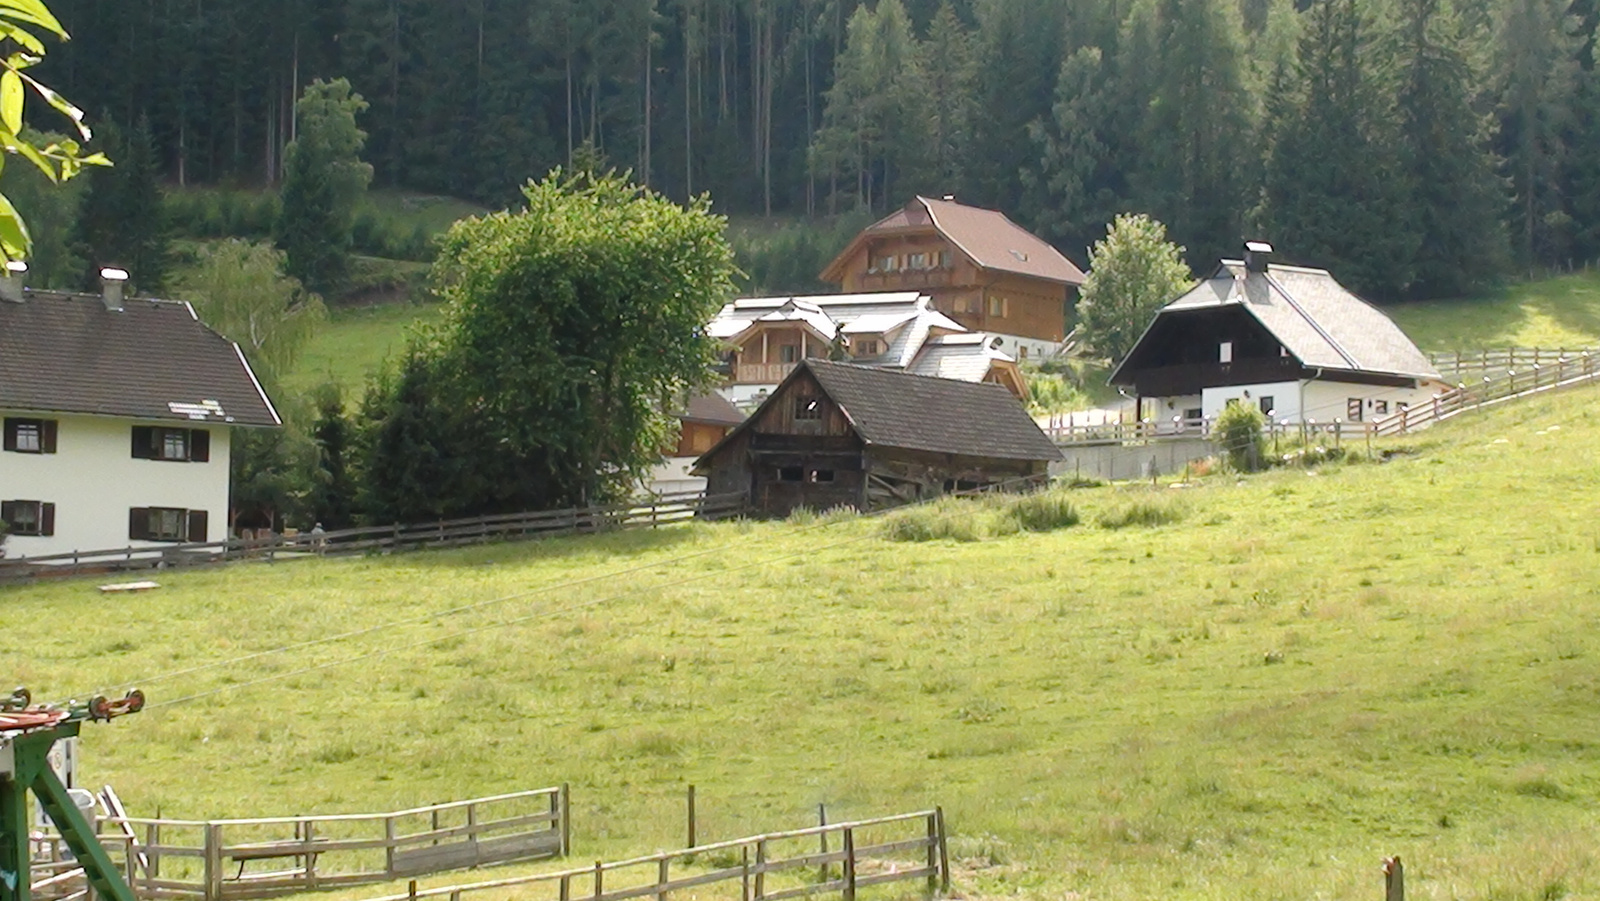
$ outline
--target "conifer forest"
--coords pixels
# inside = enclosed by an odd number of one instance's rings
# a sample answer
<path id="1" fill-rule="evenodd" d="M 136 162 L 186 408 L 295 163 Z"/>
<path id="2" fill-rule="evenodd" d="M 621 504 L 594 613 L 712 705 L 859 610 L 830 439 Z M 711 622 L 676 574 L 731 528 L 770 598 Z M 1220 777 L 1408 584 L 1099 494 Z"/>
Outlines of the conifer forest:
<path id="1" fill-rule="evenodd" d="M 793 219 L 892 209 L 918 192 L 1001 209 L 1081 263 L 1115 213 L 1146 212 L 1163 221 L 1199 270 L 1252 236 L 1271 240 L 1286 259 L 1324 266 L 1375 300 L 1457 296 L 1488 280 L 1600 258 L 1600 85 L 1595 68 L 1597 0 L 495 0 L 59 0 L 53 7 L 73 36 L 39 67 L 41 78 L 85 108 L 93 123 L 148 124 L 162 178 L 170 185 L 274 186 L 282 177 L 297 95 L 315 79 L 347 78 L 369 105 L 360 118 L 374 185 L 508 204 L 527 180 L 592 152 L 675 200 L 708 191 L 721 213 Z"/>

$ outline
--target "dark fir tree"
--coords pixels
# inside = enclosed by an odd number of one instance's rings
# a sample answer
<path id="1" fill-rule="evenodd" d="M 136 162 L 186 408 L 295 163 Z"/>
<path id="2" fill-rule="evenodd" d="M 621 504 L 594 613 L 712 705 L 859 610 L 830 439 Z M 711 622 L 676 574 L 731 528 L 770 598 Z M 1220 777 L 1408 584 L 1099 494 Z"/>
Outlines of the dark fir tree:
<path id="1" fill-rule="evenodd" d="M 1317 0 L 1307 12 L 1296 71 L 1269 106 L 1273 143 L 1266 170 L 1264 232 L 1283 255 L 1292 260 L 1329 269 L 1346 285 L 1372 298 L 1397 298 L 1408 288 L 1407 266 L 1415 249 L 1411 236 L 1392 227 L 1402 216 L 1404 198 L 1399 189 L 1399 168 L 1386 93 L 1373 72 L 1372 28 L 1358 0 Z"/>
<path id="2" fill-rule="evenodd" d="M 84 290 L 98 290 L 100 268 L 117 267 L 129 271 L 131 290 L 151 295 L 164 289 L 171 260 L 170 237 L 149 124 L 143 119 L 129 132 L 104 119 L 98 136 L 106 155 L 115 161 L 113 167 L 96 167 L 85 173 L 86 186 L 79 211 L 73 253 L 88 265 L 82 276 Z"/>
<path id="3" fill-rule="evenodd" d="M 1057 0 L 981 0 L 976 4 L 979 24 L 975 52 L 981 63 L 975 76 L 973 120 L 969 150 L 965 155 L 965 196 L 957 199 L 1007 210 L 1019 210 L 1023 191 L 1021 172 L 1035 160 L 1036 152 L 1027 132 L 1030 124 L 1048 115 L 1064 50 L 1065 6 Z"/>
<path id="4" fill-rule="evenodd" d="M 1029 131 L 1040 156 L 1037 163 L 1023 171 L 1025 192 L 1023 215 L 1045 236 L 1060 243 L 1070 253 L 1088 247 L 1125 203 L 1125 186 L 1122 170 L 1112 149 L 1110 131 L 1115 125 L 1115 93 L 1101 48 L 1089 46 L 1074 51 L 1061 65 L 1051 115 L 1032 124 Z"/>
<path id="5" fill-rule="evenodd" d="M 1416 248 L 1411 267 L 1411 296 L 1421 298 L 1458 296 L 1501 275 L 1507 251 L 1502 219 L 1507 198 L 1485 145 L 1488 122 L 1474 109 L 1472 91 L 1474 79 L 1463 45 L 1459 23 L 1443 0 L 1400 0 L 1392 50 L 1397 80 L 1398 145 L 1406 214 L 1394 227 L 1405 230 Z"/>
<path id="6" fill-rule="evenodd" d="M 1561 169 L 1566 147 L 1563 140 L 1569 116 L 1574 112 L 1572 95 L 1582 41 L 1576 32 L 1580 19 L 1567 13 L 1567 0 L 1505 0 L 1495 44 L 1499 100 L 1497 146 L 1515 200 L 1508 221 L 1516 261 L 1524 267 L 1566 260 L 1570 247 L 1572 221 L 1562 189 Z"/>
<path id="7" fill-rule="evenodd" d="M 279 214 L 274 230 L 275 241 L 287 255 L 287 272 L 314 290 L 326 291 L 341 284 L 346 270 L 355 213 L 372 177 L 372 167 L 359 158 L 367 136 L 356 123 L 356 116 L 368 106 L 360 95 L 353 92 L 347 79 L 337 79 L 331 82 L 318 81 L 308 86 L 296 106 L 297 138 L 286 147 L 286 167 Z"/>
<path id="8" fill-rule="evenodd" d="M 314 398 L 316 417 L 310 432 L 317 452 L 317 470 L 309 502 L 314 522 L 320 522 L 326 530 L 349 527 L 354 521 L 355 486 L 348 467 L 352 440 L 352 425 L 344 409 L 343 396 L 337 383 L 326 383 L 317 389 Z"/>

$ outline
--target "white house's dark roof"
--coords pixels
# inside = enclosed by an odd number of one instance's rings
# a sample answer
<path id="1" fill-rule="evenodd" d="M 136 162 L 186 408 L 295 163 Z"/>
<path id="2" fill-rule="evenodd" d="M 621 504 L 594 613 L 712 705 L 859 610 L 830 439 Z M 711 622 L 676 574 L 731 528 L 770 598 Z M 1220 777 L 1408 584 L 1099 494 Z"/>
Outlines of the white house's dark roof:
<path id="1" fill-rule="evenodd" d="M 1241 261 L 1225 260 L 1213 276 L 1162 308 L 1157 318 L 1198 310 L 1235 306 L 1247 311 L 1305 366 L 1319 369 L 1368 372 L 1422 378 L 1440 378 L 1428 359 L 1388 316 L 1338 283 L 1327 270 L 1272 264 L 1262 273 L 1248 273 Z M 1116 384 L 1122 367 L 1110 379 Z M 1131 352 L 1123 364 L 1136 356 Z"/>
<path id="2" fill-rule="evenodd" d="M 144 419 L 210 422 L 244 426 L 279 426 L 281 421 L 236 345 L 201 323 L 189 303 L 137 298 L 126 299 L 121 310 L 108 310 L 99 296 L 28 290 L 21 301 L 0 300 L 0 409 L 121 416 Z"/>

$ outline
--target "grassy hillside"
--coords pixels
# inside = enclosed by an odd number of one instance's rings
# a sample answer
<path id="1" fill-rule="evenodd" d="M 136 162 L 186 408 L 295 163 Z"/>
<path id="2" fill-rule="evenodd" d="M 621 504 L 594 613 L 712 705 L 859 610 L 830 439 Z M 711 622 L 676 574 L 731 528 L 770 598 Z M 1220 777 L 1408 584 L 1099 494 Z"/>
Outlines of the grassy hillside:
<path id="1" fill-rule="evenodd" d="M 1588 272 L 1524 283 L 1475 299 L 1410 303 L 1385 308 L 1423 350 L 1481 349 L 1514 346 L 1551 348 L 1600 346 L 1600 273 Z"/>
<path id="2" fill-rule="evenodd" d="M 161 590 L 108 602 L 86 581 L 0 590 L 0 670 L 46 699 L 139 680 L 155 708 L 87 733 L 86 777 L 114 783 L 134 811 L 189 817 L 378 809 L 571 781 L 577 861 L 677 845 L 684 782 L 699 786 L 703 838 L 804 824 L 822 801 L 836 818 L 945 804 L 963 892 L 985 896 L 1202 899 L 1376 898 L 1381 856 L 1401 853 L 1414 899 L 1549 899 L 1600 895 L 1600 738 L 1600 533 L 1593 522 L 1600 395 L 1592 390 L 1525 404 L 1411 436 L 1395 459 L 1151 489 L 1095 488 L 1072 493 L 1086 520 L 1075 529 L 964 542 L 889 542 L 876 519 L 720 525 L 369 559 L 312 561 L 160 575 Z M 383 623 L 408 622 L 370 634 L 166 679 L 156 676 Z M 1097 519 L 1124 519 L 1137 502 L 1179 515 L 1176 524 L 1105 529 Z M 386 655 L 294 675 L 296 670 L 387 651 Z"/>
<path id="3" fill-rule="evenodd" d="M 287 382 L 291 389 L 307 390 L 329 380 L 341 384 L 349 398 L 358 397 L 366 382 L 366 378 L 386 359 L 397 356 L 404 350 L 411 326 L 429 323 L 437 318 L 440 308 L 439 304 L 419 304 L 397 303 L 363 307 L 336 307 L 330 312 L 329 319 L 305 348 Z"/>

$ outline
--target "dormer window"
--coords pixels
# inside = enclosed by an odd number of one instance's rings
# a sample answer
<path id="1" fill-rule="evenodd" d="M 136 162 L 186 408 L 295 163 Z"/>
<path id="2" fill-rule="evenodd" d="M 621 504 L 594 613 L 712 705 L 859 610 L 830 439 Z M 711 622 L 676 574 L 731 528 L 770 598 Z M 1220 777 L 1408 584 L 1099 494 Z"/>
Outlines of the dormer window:
<path id="1" fill-rule="evenodd" d="M 927 253 L 913 253 L 908 256 L 908 261 L 907 268 L 911 270 L 923 270 L 929 268 L 929 262 Z"/>
<path id="2" fill-rule="evenodd" d="M 887 255 L 879 258 L 877 262 L 877 269 L 883 272 L 894 272 L 898 270 L 898 257 L 894 255 Z"/>
<path id="3" fill-rule="evenodd" d="M 876 356 L 884 351 L 882 342 L 875 338 L 858 338 L 853 343 L 854 355 L 858 357 Z"/>
<path id="4" fill-rule="evenodd" d="M 938 268 L 950 268 L 950 256 L 948 251 L 941 250 L 936 255 L 936 259 Z"/>
<path id="5" fill-rule="evenodd" d="M 1229 341 L 1224 341 L 1219 343 L 1219 362 L 1223 364 L 1230 364 L 1233 360 L 1233 342 Z"/>

